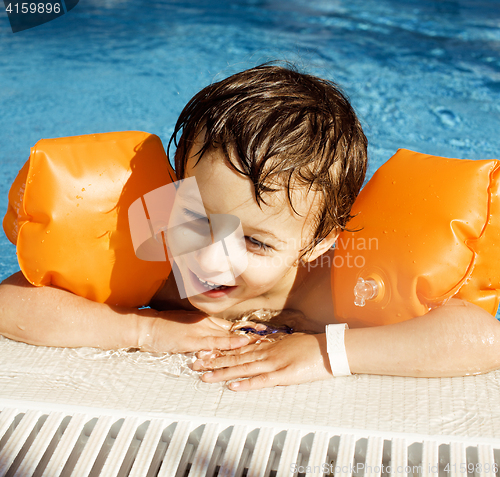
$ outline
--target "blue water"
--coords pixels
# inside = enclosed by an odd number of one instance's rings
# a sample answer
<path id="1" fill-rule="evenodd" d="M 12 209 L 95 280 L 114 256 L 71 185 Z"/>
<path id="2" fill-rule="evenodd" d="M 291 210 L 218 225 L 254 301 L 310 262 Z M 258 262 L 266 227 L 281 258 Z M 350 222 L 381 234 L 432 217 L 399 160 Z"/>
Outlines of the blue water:
<path id="1" fill-rule="evenodd" d="M 351 99 L 360 116 L 370 142 L 370 175 L 400 147 L 443 156 L 474 159 L 500 157 L 500 2 L 477 0 L 255 0 L 183 1 L 81 0 L 78 6 L 57 20 L 17 34 L 12 33 L 5 13 L 0 10 L 0 214 L 6 210 L 8 188 L 36 141 L 43 138 L 132 129 L 155 133 L 167 142 L 178 114 L 192 95 L 207 84 L 235 72 L 271 59 L 289 59 L 307 71 L 339 82 Z M 14 247 L 2 235 L 0 239 L 0 279 L 18 270 Z"/>

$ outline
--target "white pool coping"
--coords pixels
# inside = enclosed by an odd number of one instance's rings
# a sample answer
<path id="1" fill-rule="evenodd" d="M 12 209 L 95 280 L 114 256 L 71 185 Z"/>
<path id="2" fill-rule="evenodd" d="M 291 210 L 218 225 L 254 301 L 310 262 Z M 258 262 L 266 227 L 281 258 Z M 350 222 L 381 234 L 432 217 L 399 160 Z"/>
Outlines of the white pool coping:
<path id="1" fill-rule="evenodd" d="M 38 347 L 0 338 L 0 403 L 29 409 L 37 405 L 44 408 L 106 409 L 111 413 L 119 411 L 129 414 L 177 416 L 203 418 L 207 421 L 279 423 L 293 427 L 300 426 L 360 430 L 367 430 L 385 435 L 401 435 L 406 434 L 441 437 L 443 441 L 456 440 L 493 443 L 496 448 L 500 447 L 500 370 L 483 375 L 452 378 L 411 378 L 362 375 L 335 378 L 331 380 L 299 385 L 236 393 L 219 384 L 204 384 L 195 376 L 174 377 L 158 370 L 158 366 L 139 365 L 126 357 L 115 357 L 90 361 L 83 354 L 69 349 Z"/>

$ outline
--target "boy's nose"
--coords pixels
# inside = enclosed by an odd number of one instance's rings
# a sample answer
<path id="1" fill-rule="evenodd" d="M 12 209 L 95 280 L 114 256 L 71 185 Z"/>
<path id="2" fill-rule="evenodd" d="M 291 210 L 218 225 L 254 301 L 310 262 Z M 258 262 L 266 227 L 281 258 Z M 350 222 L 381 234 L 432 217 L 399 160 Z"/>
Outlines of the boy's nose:
<path id="1" fill-rule="evenodd" d="M 208 274 L 207 278 L 218 272 L 230 272 L 234 274 L 233 278 L 241 274 L 245 269 L 248 263 L 245 239 L 239 218 L 229 214 L 210 214 L 210 220 L 213 243 L 200 249 L 195 252 L 195 256 L 202 271 Z"/>
<path id="2" fill-rule="evenodd" d="M 207 278 L 214 275 L 216 273 L 220 273 L 230 271 L 231 269 L 229 258 L 226 254 L 222 241 L 218 241 L 208 246 L 200 249 L 194 252 L 194 256 L 202 272 L 206 274 L 205 277 Z"/>

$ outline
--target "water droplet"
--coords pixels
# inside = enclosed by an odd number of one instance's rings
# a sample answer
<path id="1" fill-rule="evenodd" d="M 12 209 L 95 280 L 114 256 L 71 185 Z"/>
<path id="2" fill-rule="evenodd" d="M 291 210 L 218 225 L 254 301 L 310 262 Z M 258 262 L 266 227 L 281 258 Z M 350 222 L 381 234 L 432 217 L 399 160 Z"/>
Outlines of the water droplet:
<path id="1" fill-rule="evenodd" d="M 49 234 L 50 232 L 50 230 L 46 230 L 46 234 Z"/>

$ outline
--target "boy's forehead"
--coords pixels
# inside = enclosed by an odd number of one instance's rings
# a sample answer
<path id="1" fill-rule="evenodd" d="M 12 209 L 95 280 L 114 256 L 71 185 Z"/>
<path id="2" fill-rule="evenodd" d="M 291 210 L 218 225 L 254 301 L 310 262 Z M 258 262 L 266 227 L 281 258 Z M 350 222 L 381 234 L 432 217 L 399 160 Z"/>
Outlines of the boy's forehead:
<path id="1" fill-rule="evenodd" d="M 259 206 L 255 197 L 254 187 L 251 180 L 234 170 L 225 156 L 221 148 L 208 150 L 199 162 L 197 153 L 202 145 L 195 143 L 190 152 L 190 156 L 186 164 L 185 177 L 195 177 L 207 213 L 224 213 L 237 215 L 244 225 L 268 225 L 268 229 L 272 228 L 275 235 L 279 232 L 289 234 L 302 233 L 304 227 L 309 227 L 311 214 L 317 206 L 318 193 L 312 191 L 308 193 L 305 187 L 296 188 L 290 191 L 291 198 L 294 208 L 300 215 L 295 214 L 288 201 L 286 188 L 278 183 L 271 186 L 279 191 L 263 194 L 266 204 L 261 201 Z M 237 165 L 237 160 L 231 159 Z"/>

